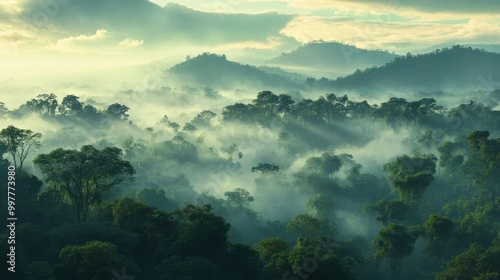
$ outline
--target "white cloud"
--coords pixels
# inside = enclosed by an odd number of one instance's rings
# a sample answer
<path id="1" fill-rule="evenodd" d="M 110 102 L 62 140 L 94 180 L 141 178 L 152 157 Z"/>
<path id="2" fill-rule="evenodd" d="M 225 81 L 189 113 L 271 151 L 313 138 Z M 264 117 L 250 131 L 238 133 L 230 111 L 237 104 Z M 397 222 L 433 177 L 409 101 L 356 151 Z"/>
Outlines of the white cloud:
<path id="1" fill-rule="evenodd" d="M 73 36 L 65 38 L 59 39 L 58 38 L 57 42 L 53 45 L 48 48 L 60 51 L 81 52 L 87 49 L 91 50 L 95 47 L 101 46 L 109 43 L 110 36 L 107 30 L 98 29 L 95 34 L 89 35 L 85 35 Z"/>
<path id="2" fill-rule="evenodd" d="M 423 46 L 437 44 L 444 42 L 471 43 L 479 42 L 482 43 L 500 43 L 500 25 L 490 21 L 479 18 L 474 18 L 465 23 L 448 24 L 431 22 L 392 22 L 364 21 L 352 19 L 346 21 L 346 18 L 328 18 L 313 16 L 303 16 L 294 18 L 281 33 L 295 38 L 299 41 L 304 43 L 313 40 L 317 40 L 338 41 L 355 45 L 362 48 L 380 48 L 394 50 L 399 46 L 404 45 Z"/>
<path id="3" fill-rule="evenodd" d="M 109 31 L 102 29 L 98 30 L 97 30 L 95 34 L 91 35 L 82 35 L 60 39 L 58 40 L 58 44 L 64 44 L 62 45 L 84 42 L 88 42 L 101 40 L 108 37 L 107 33 Z"/>
<path id="4" fill-rule="evenodd" d="M 119 42 L 118 45 L 119 47 L 130 48 L 134 48 L 142 46 L 144 43 L 144 41 L 142 40 L 136 40 L 128 38 L 127 38 L 124 40 Z"/>
<path id="5" fill-rule="evenodd" d="M 418 1 L 412 0 L 330 0 L 288 0 L 289 6 L 305 9 L 324 9 L 355 10 L 370 11 L 374 13 L 400 10 L 403 11 L 420 11 L 428 13 L 447 13 L 466 14 L 470 15 L 477 14 L 490 14 L 494 15 L 500 13 L 500 7 L 497 0 L 483 0 L 479 1 L 461 0 L 442 0 L 438 1 L 426 0 L 420 0 Z"/>

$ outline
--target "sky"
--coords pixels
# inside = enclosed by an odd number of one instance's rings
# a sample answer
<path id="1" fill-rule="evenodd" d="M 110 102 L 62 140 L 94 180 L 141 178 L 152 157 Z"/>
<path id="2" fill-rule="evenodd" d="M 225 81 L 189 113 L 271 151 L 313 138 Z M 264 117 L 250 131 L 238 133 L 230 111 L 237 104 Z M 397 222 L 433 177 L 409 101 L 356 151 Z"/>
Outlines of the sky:
<path id="1" fill-rule="evenodd" d="M 86 69 L 129 66 L 167 58 L 173 63 L 178 62 L 180 57 L 193 56 L 203 52 L 228 53 L 248 63 L 253 59 L 263 61 L 284 52 L 288 52 L 305 43 L 316 40 L 340 42 L 368 49 L 382 49 L 400 54 L 444 43 L 479 44 L 500 44 L 500 3 L 496 0 L 348 0 L 290 0 L 286 1 L 248 0 L 187 0 L 180 2 L 169 2 L 162 0 L 3 0 L 0 4 L 0 57 L 3 63 L 0 67 L 1 76 L 13 78 L 31 73 L 47 73 L 47 69 L 60 69 L 61 73 L 75 72 Z"/>

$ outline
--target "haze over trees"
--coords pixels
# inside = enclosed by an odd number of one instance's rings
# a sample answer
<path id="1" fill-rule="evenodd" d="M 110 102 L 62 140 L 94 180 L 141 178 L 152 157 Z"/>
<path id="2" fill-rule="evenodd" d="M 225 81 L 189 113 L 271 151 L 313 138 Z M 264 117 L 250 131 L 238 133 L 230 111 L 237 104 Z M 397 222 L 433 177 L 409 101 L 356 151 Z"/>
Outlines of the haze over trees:
<path id="1" fill-rule="evenodd" d="M 375 100 L 320 87 L 351 80 L 309 79 L 299 81 L 297 76 L 280 76 L 281 70 L 268 70 L 227 61 L 227 57 L 205 53 L 171 68 L 167 72 L 197 80 L 198 85 L 144 90 L 144 100 L 125 102 L 120 98 L 141 96 L 135 91 L 119 92 L 113 98 L 97 100 L 76 94 L 41 93 L 10 109 L 0 102 L 0 170 L 0 181 L 8 182 L 8 166 L 15 166 L 17 220 L 16 227 L 16 279 L 110 279 L 128 276 L 138 279 L 354 279 L 365 280 L 495 279 L 499 278 L 500 212 L 500 116 L 494 90 L 476 99 L 435 94 L 381 96 Z M 436 58 L 446 64 L 451 55 L 464 54 L 466 59 L 495 57 L 490 53 L 458 47 L 416 57 L 410 55 L 396 59 L 385 66 L 353 74 L 369 76 L 384 69 L 392 73 L 402 64 L 407 69 Z M 258 80 L 277 85 L 282 82 L 300 92 L 268 88 L 256 83 L 251 97 L 234 88 L 230 92 L 217 85 L 227 79 L 237 82 Z M 0 251 L 8 251 L 10 243 L 1 242 Z M 153 119 L 147 123 L 140 119 L 146 113 Z M 7 201 L 6 192 L 0 192 L 0 201 Z M 6 207 L 0 207 L 3 218 L 8 216 Z M 360 77 L 359 87 L 370 84 Z M 3 228 L 0 236 L 9 236 L 8 229 Z M 11 275 L 3 270 L 1 276 L 9 280 Z M 212 77 L 202 76 L 210 68 Z M 7 263 L 6 253 L 0 259 Z"/>

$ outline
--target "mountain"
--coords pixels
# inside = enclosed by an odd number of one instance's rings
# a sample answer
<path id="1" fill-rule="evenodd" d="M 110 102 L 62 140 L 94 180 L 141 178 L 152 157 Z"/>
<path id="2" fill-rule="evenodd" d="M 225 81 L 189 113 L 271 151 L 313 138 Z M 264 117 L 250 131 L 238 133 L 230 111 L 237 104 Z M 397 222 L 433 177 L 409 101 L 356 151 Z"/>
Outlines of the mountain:
<path id="1" fill-rule="evenodd" d="M 249 65 L 245 65 L 235 62 L 227 60 L 226 56 L 208 53 L 204 53 L 194 58 L 189 58 L 185 61 L 174 66 L 169 69 L 169 73 L 174 76 L 177 80 L 185 84 L 190 84 L 206 86 L 211 86 L 223 88 L 229 88 L 247 86 L 255 88 L 278 89 L 294 89 L 296 90 L 305 88 L 305 79 L 299 79 L 300 75 L 289 73 L 278 69 L 268 68 L 267 67 L 259 68 Z"/>
<path id="2" fill-rule="evenodd" d="M 288 70 L 292 69 L 316 76 L 330 76 L 328 77 L 343 75 L 354 72 L 357 69 L 363 69 L 374 66 L 380 66 L 394 59 L 397 55 L 389 53 L 385 51 L 375 50 L 364 50 L 357 47 L 335 42 L 323 42 L 312 42 L 304 45 L 289 53 L 283 53 L 279 56 L 268 61 L 269 64 L 278 65 Z"/>
<path id="3" fill-rule="evenodd" d="M 483 50 L 460 46 L 454 46 L 451 48 L 447 48 L 422 55 L 398 57 L 385 65 L 357 71 L 351 75 L 339 78 L 328 84 L 339 90 L 356 90 L 362 92 L 373 92 L 379 90 L 411 91 L 416 92 L 428 92 L 444 90 L 462 91 L 479 90 L 485 90 L 492 91 L 500 88 L 500 54 L 487 52 Z"/>
<path id="4" fill-rule="evenodd" d="M 500 45 L 498 44 L 465 44 L 447 43 L 443 43 L 441 44 L 432 46 L 427 48 L 421 49 L 416 50 L 411 53 L 416 54 L 422 54 L 431 52 L 437 50 L 437 49 L 450 48 L 455 45 L 460 45 L 466 47 L 470 47 L 474 49 L 478 49 L 487 51 L 488 52 L 500 53 Z"/>

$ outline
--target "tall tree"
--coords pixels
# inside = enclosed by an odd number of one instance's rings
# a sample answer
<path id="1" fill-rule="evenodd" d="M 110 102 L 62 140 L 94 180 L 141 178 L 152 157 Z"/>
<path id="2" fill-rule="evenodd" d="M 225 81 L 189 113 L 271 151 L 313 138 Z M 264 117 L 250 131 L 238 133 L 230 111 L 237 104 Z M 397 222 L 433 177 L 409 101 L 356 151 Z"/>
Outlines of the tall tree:
<path id="1" fill-rule="evenodd" d="M 37 148 L 41 147 L 40 138 L 43 136 L 39 133 L 35 133 L 28 129 L 20 129 L 11 125 L 6 128 L 0 131 L 0 138 L 7 146 L 7 151 L 12 157 L 14 165 L 17 169 L 22 169 L 25 160 L 27 156 Z"/>
<path id="2" fill-rule="evenodd" d="M 60 251 L 60 255 L 61 263 L 56 266 L 56 272 L 59 277 L 66 279 L 70 278 L 79 280 L 98 279 L 113 279 L 114 274 L 119 275 L 119 270 L 125 267 L 129 268 L 129 273 L 134 276 L 137 271 L 137 266 L 133 262 L 128 260 L 123 256 L 119 255 L 118 247 L 112 243 L 97 241 L 93 241 L 83 245 L 73 245 L 67 246 Z M 125 274 L 125 270 L 123 270 L 121 275 Z M 130 271 L 131 266 L 133 269 Z"/>
<path id="3" fill-rule="evenodd" d="M 209 127 L 212 125 L 212 121 L 214 117 L 216 117 L 217 114 L 213 112 L 208 110 L 205 110 L 195 116 L 191 122 L 193 125 L 203 127 Z"/>
<path id="4" fill-rule="evenodd" d="M 84 105 L 84 103 L 79 101 L 79 97 L 74 95 L 68 95 L 63 98 L 63 99 L 58 108 L 59 113 L 63 115 L 78 115 L 82 112 Z"/>
<path id="5" fill-rule="evenodd" d="M 415 238 L 410 235 L 405 227 L 399 225 L 391 224 L 381 230 L 378 236 L 374 239 L 373 243 L 376 249 L 375 256 L 381 258 L 385 258 L 388 262 L 392 271 L 392 280 L 401 279 L 400 270 L 402 265 L 402 261 L 404 258 L 412 253 L 415 240 Z"/>
<path id="6" fill-rule="evenodd" d="M 118 103 L 114 103 L 114 104 L 108 106 L 108 107 L 106 110 L 106 115 L 112 119 L 127 120 L 128 116 L 129 116 L 127 113 L 129 109 L 127 106 Z"/>
<path id="7" fill-rule="evenodd" d="M 224 194 L 227 198 L 227 200 L 230 204 L 240 208 L 246 206 L 251 202 L 255 200 L 254 199 L 252 195 L 246 190 L 242 188 L 237 188 L 232 191 L 225 192 Z"/>
<path id="8" fill-rule="evenodd" d="M 384 165 L 384 171 L 388 172 L 391 184 L 399 193 L 401 200 L 410 205 L 414 205 L 419 203 L 427 187 L 431 184 L 434 179 L 433 175 L 436 171 L 436 163 L 437 159 L 434 155 L 430 154 L 428 155 L 417 155 L 412 157 L 405 155 L 398 157 L 394 160 Z"/>
<path id="9" fill-rule="evenodd" d="M 134 169 L 129 162 L 121 159 L 121 150 L 114 147 L 108 147 L 99 151 L 91 145 L 81 147 L 80 151 L 74 150 L 57 149 L 48 154 L 41 154 L 36 157 L 34 162 L 41 170 L 44 175 L 46 181 L 55 185 L 65 196 L 76 211 L 78 223 L 82 220 L 86 221 L 88 213 L 92 206 L 98 205 L 102 200 L 102 196 L 114 186 L 126 181 L 132 180 L 135 173 Z"/>
<path id="10" fill-rule="evenodd" d="M 49 94 L 41 94 L 37 96 L 37 99 L 33 99 L 27 102 L 26 105 L 29 108 L 33 111 L 38 113 L 43 114 L 55 115 L 58 104 L 57 97 L 55 94 L 51 93 Z"/>

